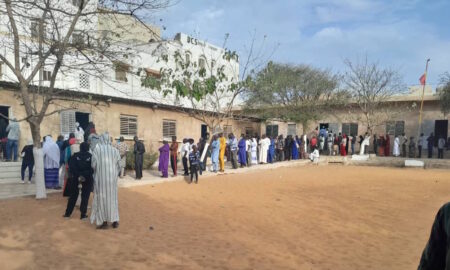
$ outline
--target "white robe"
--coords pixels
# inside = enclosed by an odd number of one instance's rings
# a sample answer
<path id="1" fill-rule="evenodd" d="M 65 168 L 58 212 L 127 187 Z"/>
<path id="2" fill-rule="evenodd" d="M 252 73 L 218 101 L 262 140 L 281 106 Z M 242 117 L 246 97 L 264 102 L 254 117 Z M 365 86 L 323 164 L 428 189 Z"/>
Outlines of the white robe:
<path id="1" fill-rule="evenodd" d="M 251 163 L 254 164 L 258 164 L 257 155 L 257 149 L 258 145 L 256 139 L 253 139 L 251 143 Z"/>
<path id="2" fill-rule="evenodd" d="M 96 223 L 96 225 L 102 225 L 103 222 L 119 222 L 118 195 L 117 197 L 118 189 L 118 176 L 120 169 L 120 156 L 119 151 L 110 144 L 109 139 L 109 135 L 102 135 L 99 140 L 99 142 L 92 152 L 92 167 L 94 170 L 94 193 L 91 216 L 91 223 Z"/>
<path id="3" fill-rule="evenodd" d="M 265 138 L 265 139 L 260 140 L 260 144 L 261 148 L 259 158 L 259 163 L 267 163 L 267 159 L 268 151 L 270 144 L 271 143 L 269 138 Z"/>
<path id="4" fill-rule="evenodd" d="M 398 137 L 397 136 L 394 140 L 393 152 L 393 156 L 397 156 L 396 157 L 400 156 L 400 141 Z"/>

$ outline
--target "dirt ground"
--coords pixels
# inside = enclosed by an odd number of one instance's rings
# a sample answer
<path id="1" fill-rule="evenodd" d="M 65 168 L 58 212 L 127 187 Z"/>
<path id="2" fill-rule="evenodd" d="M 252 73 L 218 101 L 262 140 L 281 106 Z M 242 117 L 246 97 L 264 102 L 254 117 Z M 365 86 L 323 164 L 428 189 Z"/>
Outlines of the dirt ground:
<path id="1" fill-rule="evenodd" d="M 120 229 L 100 231 L 87 222 L 80 221 L 78 211 L 68 220 L 61 218 L 67 201 L 59 194 L 52 194 L 48 200 L 40 201 L 28 198 L 0 201 L 0 269 L 235 269 L 416 269 L 436 212 L 441 205 L 450 199 L 450 171 L 341 166 L 305 166 L 231 175 L 226 175 L 201 178 L 198 185 L 177 182 L 119 189 Z"/>

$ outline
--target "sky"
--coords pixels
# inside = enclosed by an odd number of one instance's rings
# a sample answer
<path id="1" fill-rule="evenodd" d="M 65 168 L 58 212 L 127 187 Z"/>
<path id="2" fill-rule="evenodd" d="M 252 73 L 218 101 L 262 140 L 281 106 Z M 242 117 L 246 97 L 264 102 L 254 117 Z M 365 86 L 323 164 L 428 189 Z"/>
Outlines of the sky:
<path id="1" fill-rule="evenodd" d="M 423 74 L 427 57 L 431 59 L 428 74 L 428 83 L 434 85 L 438 84 L 440 75 L 450 70 L 450 0 L 263 0 L 180 0 L 177 4 L 155 14 L 153 22 L 165 28 L 162 37 L 171 38 L 180 31 L 220 46 L 224 43 L 225 34 L 230 34 L 226 47 L 239 53 L 242 60 L 246 55 L 253 36 L 255 36 L 257 46 L 261 46 L 265 39 L 263 54 L 265 58 L 270 56 L 272 61 L 293 64 L 306 64 L 343 74 L 346 70 L 344 60 L 358 61 L 367 57 L 372 62 L 377 62 L 380 66 L 393 68 L 399 71 L 406 85 L 419 84 L 419 77 Z"/>

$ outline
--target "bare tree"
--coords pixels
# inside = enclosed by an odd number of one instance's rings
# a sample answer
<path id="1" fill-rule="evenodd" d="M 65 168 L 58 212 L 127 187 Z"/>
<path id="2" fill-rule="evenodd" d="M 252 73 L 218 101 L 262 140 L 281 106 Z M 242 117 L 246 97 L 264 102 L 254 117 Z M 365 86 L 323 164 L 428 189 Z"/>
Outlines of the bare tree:
<path id="1" fill-rule="evenodd" d="M 236 114 L 235 106 L 240 103 L 242 95 L 247 88 L 249 83 L 258 70 L 266 64 L 276 50 L 279 45 L 267 46 L 265 36 L 259 41 L 256 32 L 252 34 L 250 43 L 244 49 L 244 59 L 242 63 L 237 53 L 226 48 L 229 35 L 225 35 L 221 53 L 216 56 L 212 55 L 207 59 L 209 63 L 202 65 L 185 57 L 183 51 L 177 50 L 171 58 L 175 60 L 175 67 L 170 66 L 167 55 L 162 54 L 159 58 L 169 64 L 160 70 L 161 77 L 148 77 L 143 80 L 143 85 L 151 90 L 157 90 L 162 93 L 164 99 L 170 97 L 174 99 L 178 109 L 207 125 L 212 132 L 222 129 L 222 124 L 231 119 L 244 117 L 240 114 Z"/>
<path id="2" fill-rule="evenodd" d="M 396 106 L 397 103 L 391 102 L 394 96 L 403 92 L 405 88 L 400 75 L 397 71 L 391 68 L 382 68 L 379 63 L 370 63 L 366 56 L 363 61 L 359 61 L 355 63 L 347 59 L 344 62 L 348 69 L 343 80 L 347 91 L 351 94 L 352 99 L 351 106 L 357 106 L 356 116 L 360 110 L 363 116 L 360 120 L 366 125 L 368 134 L 372 134 L 374 128 L 385 124 L 385 122 L 394 117 L 396 113 L 401 111 L 404 108 Z"/>
<path id="3" fill-rule="evenodd" d="M 317 120 L 326 113 L 331 113 L 332 109 L 340 105 L 346 101 L 346 96 L 345 92 L 339 90 L 339 77 L 326 70 L 322 70 L 305 65 L 294 65 L 273 63 L 269 63 L 266 67 L 257 74 L 254 79 L 246 94 L 246 113 L 255 114 L 264 119 L 274 118 L 278 118 L 285 121 L 290 121 L 303 124 L 303 131 L 307 129 L 308 122 Z"/>
<path id="4" fill-rule="evenodd" d="M 103 79 L 107 78 L 107 73 L 117 63 L 129 57 L 130 51 L 126 46 L 122 46 L 119 32 L 120 28 L 125 29 L 127 25 L 120 25 L 121 20 L 117 16 L 128 16 L 134 18 L 137 22 L 142 23 L 146 16 L 156 10 L 164 8 L 170 4 L 170 0 L 18 0 L 7 0 L 0 2 L 0 27 L 10 34 L 0 36 L 0 43 L 4 50 L 0 54 L 0 59 L 13 75 L 9 80 L 13 82 L 18 89 L 18 97 L 23 104 L 27 116 L 16 121 L 26 121 L 30 126 L 35 149 L 37 180 L 42 181 L 43 170 L 41 146 L 41 123 L 47 116 L 76 107 L 78 102 L 91 102 L 90 98 L 83 98 L 75 94 L 67 95 L 67 89 L 62 90 L 57 86 L 69 76 L 87 74 Z M 107 20 L 114 21 L 114 29 L 110 30 L 98 26 L 99 20 Z M 65 107 L 51 110 L 59 101 L 65 101 Z"/>

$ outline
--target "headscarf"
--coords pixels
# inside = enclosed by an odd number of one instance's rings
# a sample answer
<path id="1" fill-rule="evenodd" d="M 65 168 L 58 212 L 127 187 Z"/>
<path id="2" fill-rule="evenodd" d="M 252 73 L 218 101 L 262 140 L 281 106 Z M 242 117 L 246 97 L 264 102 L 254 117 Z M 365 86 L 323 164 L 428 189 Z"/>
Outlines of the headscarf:
<path id="1" fill-rule="evenodd" d="M 85 153 L 83 152 L 88 152 L 89 150 L 89 144 L 86 142 L 84 142 L 80 144 L 80 152 Z"/>
<path id="2" fill-rule="evenodd" d="M 98 143 L 102 145 L 107 145 L 111 144 L 110 137 L 108 132 L 104 132 L 106 133 L 101 134 L 99 138 L 99 142 Z"/>
<path id="3" fill-rule="evenodd" d="M 43 146 L 43 151 L 44 155 L 45 155 L 56 163 L 58 163 L 59 165 L 60 159 L 60 150 L 58 146 L 53 140 L 51 136 L 46 136 L 45 139 Z"/>

